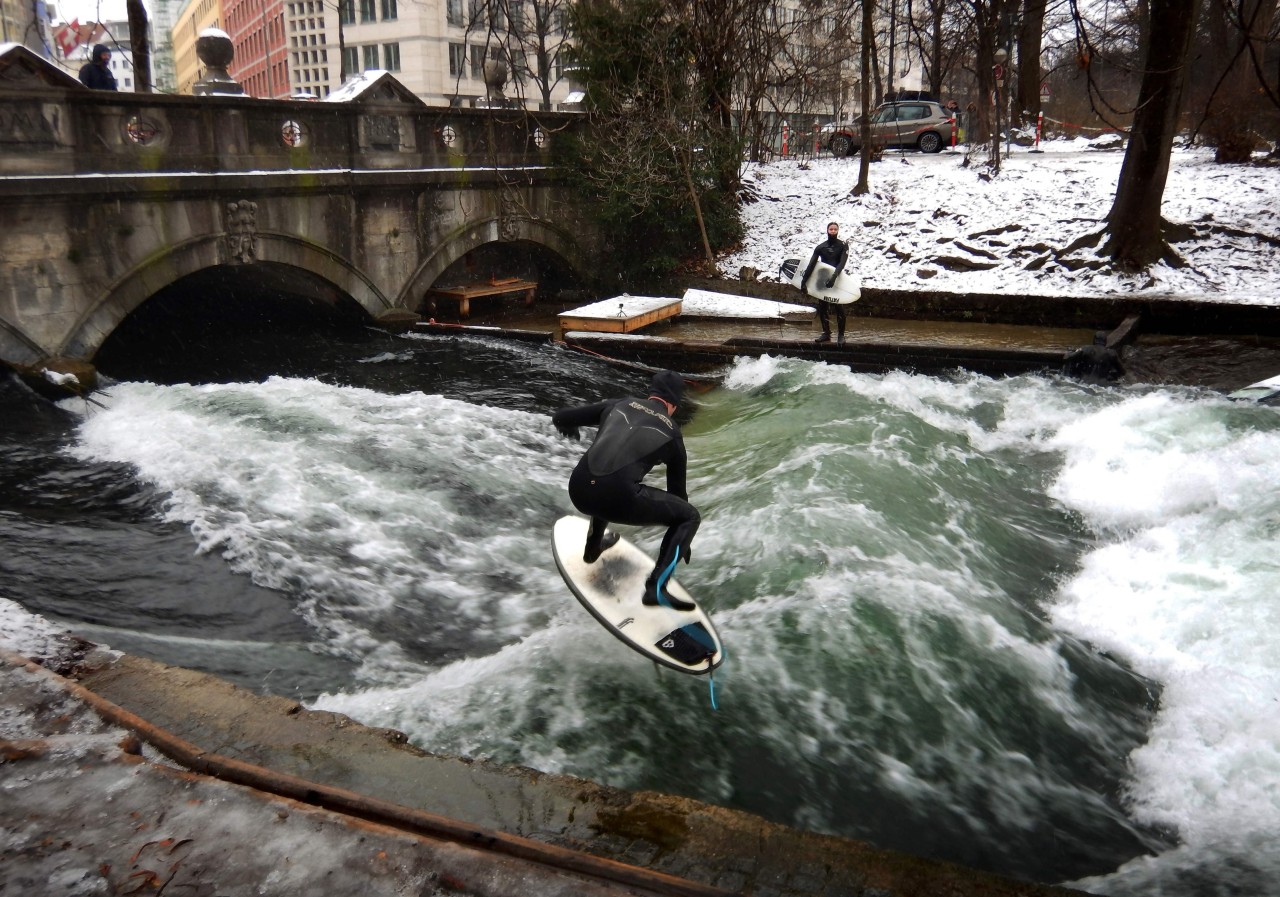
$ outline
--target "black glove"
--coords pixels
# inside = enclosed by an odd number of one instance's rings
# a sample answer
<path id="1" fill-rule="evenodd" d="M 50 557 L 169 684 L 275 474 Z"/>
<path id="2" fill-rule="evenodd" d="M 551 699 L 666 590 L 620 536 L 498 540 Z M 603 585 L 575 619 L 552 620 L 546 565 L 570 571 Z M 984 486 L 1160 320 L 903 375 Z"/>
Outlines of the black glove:
<path id="1" fill-rule="evenodd" d="M 830 289 L 834 287 L 838 275 L 830 278 L 826 283 L 824 289 Z"/>
<path id="2" fill-rule="evenodd" d="M 571 426 L 559 423 L 555 423 L 556 430 L 563 436 L 575 440 L 579 439 L 579 428 L 576 426 Z"/>

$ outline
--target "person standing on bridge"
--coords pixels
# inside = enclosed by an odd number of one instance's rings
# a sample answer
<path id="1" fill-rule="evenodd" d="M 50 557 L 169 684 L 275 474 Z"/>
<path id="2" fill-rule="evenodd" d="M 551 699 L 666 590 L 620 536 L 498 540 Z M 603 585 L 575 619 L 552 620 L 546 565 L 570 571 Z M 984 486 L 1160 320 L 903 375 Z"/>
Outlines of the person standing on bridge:
<path id="1" fill-rule="evenodd" d="M 79 71 L 79 79 L 86 87 L 96 90 L 118 91 L 117 82 L 109 66 L 111 51 L 106 45 L 98 44 L 93 47 L 90 61 L 85 63 Z"/>
<path id="2" fill-rule="evenodd" d="M 687 499 L 686 479 L 687 457 L 682 435 L 673 418 L 684 394 L 684 381 L 673 371 L 661 371 L 652 378 L 646 399 L 630 396 L 583 406 L 564 408 L 553 413 L 553 424 L 562 435 L 577 439 L 580 426 L 598 426 L 596 437 L 575 468 L 569 480 L 569 496 L 575 507 L 592 518 L 582 559 L 590 565 L 618 541 L 618 534 L 605 530 L 610 522 L 632 525 L 667 525 L 656 565 L 646 581 L 642 600 L 645 605 L 670 607 L 680 611 L 692 611 L 697 606 L 669 594 L 665 587 L 680 560 L 690 561 L 690 543 L 700 524 L 699 512 Z M 667 492 L 643 483 L 644 477 L 660 462 L 667 467 Z"/>
<path id="3" fill-rule="evenodd" d="M 839 224 L 831 221 L 827 226 L 827 239 L 816 247 L 813 252 L 800 282 L 807 285 L 816 265 L 820 261 L 832 267 L 834 271 L 824 282 L 814 285 L 819 289 L 828 289 L 834 286 L 848 259 L 848 245 L 838 237 Z M 830 342 L 831 336 L 828 305 L 834 305 L 836 312 L 838 345 L 844 345 L 846 321 L 844 305 L 827 301 L 819 298 L 817 309 L 823 332 L 815 341 L 820 344 Z"/>

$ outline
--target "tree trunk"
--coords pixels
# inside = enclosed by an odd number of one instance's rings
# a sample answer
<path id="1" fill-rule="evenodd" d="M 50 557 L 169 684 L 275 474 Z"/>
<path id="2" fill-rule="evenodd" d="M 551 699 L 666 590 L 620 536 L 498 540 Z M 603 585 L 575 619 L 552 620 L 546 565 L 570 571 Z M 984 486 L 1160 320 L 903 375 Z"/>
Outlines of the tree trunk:
<path id="1" fill-rule="evenodd" d="M 1024 122 L 1034 122 L 1040 111 L 1040 85 L 1042 78 L 1040 60 L 1046 10 L 1046 0 L 1025 0 L 1023 15 L 1017 37 L 1018 63 L 1014 114 Z"/>
<path id="2" fill-rule="evenodd" d="M 970 121 L 967 140 L 970 147 L 992 141 L 998 151 L 999 135 L 994 135 L 993 120 L 995 90 L 996 86 L 993 73 L 994 55 L 999 37 L 998 30 L 1003 13 L 1004 0 L 981 0 L 973 5 L 974 20 L 973 27 L 977 38 L 975 79 L 977 83 L 976 121 Z"/>
<path id="3" fill-rule="evenodd" d="M 930 21 L 929 76 L 932 95 L 940 100 L 943 99 L 942 94 L 944 67 L 944 47 L 943 18 L 945 7 L 941 0 L 935 0 L 931 10 Z"/>
<path id="4" fill-rule="evenodd" d="M 147 13 L 142 0 L 127 0 L 126 8 L 128 20 L 134 77 L 134 91 L 140 93 L 152 93 L 151 66 L 151 52 L 148 33 L 149 25 Z"/>
<path id="5" fill-rule="evenodd" d="M 874 28 L 875 6 L 874 0 L 862 0 L 863 10 L 861 29 L 861 111 L 860 138 L 862 143 L 860 155 L 858 180 L 853 191 L 854 195 L 865 195 L 869 193 L 869 165 L 872 152 L 870 118 L 872 110 L 871 100 L 872 94 Z"/>
<path id="6" fill-rule="evenodd" d="M 703 213 L 700 198 L 692 176 L 692 164 L 689 151 L 684 149 L 676 149 L 676 155 L 685 181 L 685 185 L 693 207 L 703 247 L 705 259 L 709 267 L 714 267 L 714 255 L 711 247 Z"/>
<path id="7" fill-rule="evenodd" d="M 1177 257 L 1163 240 L 1163 221 L 1160 212 L 1185 79 L 1185 72 L 1197 19 L 1199 0 L 1152 0 L 1151 41 L 1131 131 L 1113 205 L 1107 217 L 1108 241 L 1103 251 L 1123 270 L 1141 270 L 1164 257 L 1176 262 Z"/>

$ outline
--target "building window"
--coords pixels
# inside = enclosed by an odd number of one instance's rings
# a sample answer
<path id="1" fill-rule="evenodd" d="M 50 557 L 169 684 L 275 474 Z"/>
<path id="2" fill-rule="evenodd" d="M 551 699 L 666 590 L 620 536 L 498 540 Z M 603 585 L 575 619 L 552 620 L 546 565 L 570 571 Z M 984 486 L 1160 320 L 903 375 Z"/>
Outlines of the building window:
<path id="1" fill-rule="evenodd" d="M 359 72 L 359 52 L 357 47 L 344 47 L 342 52 L 343 60 L 343 71 L 349 75 Z"/>
<path id="2" fill-rule="evenodd" d="M 362 23 L 376 22 L 376 15 L 375 0 L 360 0 L 360 19 Z"/>
<path id="3" fill-rule="evenodd" d="M 381 0 L 381 16 L 383 21 L 391 21 L 398 19 L 397 0 Z"/>
<path id="4" fill-rule="evenodd" d="M 400 70 L 400 51 L 398 43 L 389 43 L 383 45 L 383 66 L 387 71 L 396 72 Z"/>
<path id="5" fill-rule="evenodd" d="M 483 67 L 486 55 L 484 46 L 477 46 L 473 45 L 470 49 L 471 65 L 471 78 L 479 80 L 483 80 L 484 74 Z"/>
<path id="6" fill-rule="evenodd" d="M 363 52 L 363 67 L 365 71 L 378 69 L 378 49 L 377 45 L 368 45 L 361 48 Z"/>
<path id="7" fill-rule="evenodd" d="M 447 0 L 447 24 L 460 27 L 464 26 L 463 11 L 463 0 Z"/>
<path id="8" fill-rule="evenodd" d="M 465 77 L 466 55 L 466 45 L 459 43 L 449 43 L 449 56 L 450 76 L 457 78 Z"/>
<path id="9" fill-rule="evenodd" d="M 355 0 L 338 0 L 339 6 L 339 18 L 342 24 L 347 25 L 352 25 L 356 22 L 354 10 L 354 4 Z"/>

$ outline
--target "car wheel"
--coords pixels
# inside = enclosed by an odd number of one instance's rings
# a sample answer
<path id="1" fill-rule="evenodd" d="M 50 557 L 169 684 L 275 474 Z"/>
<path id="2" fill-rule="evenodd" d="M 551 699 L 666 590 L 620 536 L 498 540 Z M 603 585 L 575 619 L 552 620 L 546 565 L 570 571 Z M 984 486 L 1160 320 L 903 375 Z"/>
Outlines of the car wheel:
<path id="1" fill-rule="evenodd" d="M 851 143 L 850 139 L 847 135 L 837 134 L 830 140 L 830 148 L 833 156 L 840 158 L 849 156 L 851 150 Z"/>
<path id="2" fill-rule="evenodd" d="M 942 147 L 942 140 L 940 134 L 934 131 L 930 131 L 923 134 L 918 138 L 917 145 L 918 149 L 924 153 L 937 153 L 941 151 Z"/>

